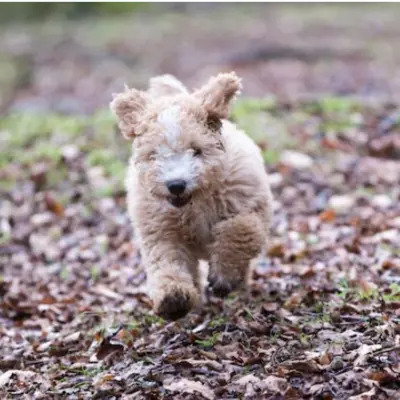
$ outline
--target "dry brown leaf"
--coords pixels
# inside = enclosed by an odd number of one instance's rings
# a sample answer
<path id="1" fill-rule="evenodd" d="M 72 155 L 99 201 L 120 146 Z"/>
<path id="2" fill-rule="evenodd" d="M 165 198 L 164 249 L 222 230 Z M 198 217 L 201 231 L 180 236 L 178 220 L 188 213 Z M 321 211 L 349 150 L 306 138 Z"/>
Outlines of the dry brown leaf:
<path id="1" fill-rule="evenodd" d="M 63 338 L 63 343 L 72 343 L 78 341 L 81 337 L 81 332 L 77 331 L 77 332 L 71 334 Z"/>
<path id="2" fill-rule="evenodd" d="M 22 382 L 29 383 L 33 377 L 36 377 L 36 373 L 31 371 L 15 370 L 9 370 L 0 375 L 0 388 L 2 388 L 15 378 L 16 379 L 22 383 Z"/>
<path id="3" fill-rule="evenodd" d="M 284 393 L 288 386 L 288 383 L 286 379 L 282 378 L 272 375 L 271 375 L 262 380 L 263 387 L 265 384 L 265 388 L 269 391 L 273 393 L 281 394 Z"/>
<path id="4" fill-rule="evenodd" d="M 177 381 L 173 381 L 168 383 L 163 384 L 164 388 L 173 392 L 185 393 L 194 394 L 200 395 L 209 400 L 215 399 L 214 392 L 207 386 L 198 381 L 190 380 L 185 378 Z"/>
<path id="5" fill-rule="evenodd" d="M 64 212 L 64 206 L 58 201 L 56 199 L 53 195 L 47 192 L 46 192 L 44 196 L 45 203 L 49 211 L 60 217 L 63 216 Z"/>
<path id="6" fill-rule="evenodd" d="M 112 381 L 115 377 L 115 375 L 111 374 L 106 374 L 102 376 L 99 379 L 94 382 L 95 386 L 100 386 L 104 384 L 105 383 Z"/>
<path id="7" fill-rule="evenodd" d="M 331 222 L 335 220 L 336 219 L 336 215 L 335 211 L 331 209 L 328 209 L 320 213 L 319 218 L 322 222 Z"/>
<path id="8" fill-rule="evenodd" d="M 117 336 L 121 330 L 124 330 L 120 327 L 117 331 L 110 335 L 104 338 L 100 344 L 96 354 L 97 358 L 97 359 L 101 360 L 105 358 L 111 354 L 123 352 L 125 348 L 125 344 L 121 343 Z"/>
<path id="9" fill-rule="evenodd" d="M 289 310 L 293 310 L 298 307 L 298 306 L 303 299 L 304 297 L 304 293 L 300 292 L 295 292 L 285 301 L 284 306 L 285 308 Z"/>
<path id="10" fill-rule="evenodd" d="M 332 359 L 332 355 L 330 353 L 326 352 L 324 352 L 318 359 L 319 364 L 324 365 L 329 365 L 331 363 Z"/>
<path id="11" fill-rule="evenodd" d="M 253 384 L 252 385 L 256 384 L 260 382 L 260 378 L 252 374 L 248 374 L 236 380 L 234 383 L 240 386 L 245 386 L 249 384 Z"/>
<path id="12" fill-rule="evenodd" d="M 269 247 L 268 252 L 268 256 L 270 257 L 274 257 L 283 258 L 285 254 L 284 244 L 280 243 Z"/>
<path id="13" fill-rule="evenodd" d="M 317 372 L 321 371 L 321 367 L 319 366 L 315 360 L 291 360 L 280 364 L 286 368 L 302 372 L 311 373 Z"/>
<path id="14" fill-rule="evenodd" d="M 359 348 L 351 353 L 351 354 L 356 356 L 356 358 L 354 361 L 354 366 L 360 366 L 365 365 L 370 354 L 377 350 L 380 350 L 383 346 L 379 344 L 375 345 L 372 345 L 362 344 Z"/>
<path id="15" fill-rule="evenodd" d="M 349 397 L 349 400 L 371 400 L 375 399 L 377 394 L 376 392 L 376 388 L 373 388 L 368 391 L 361 393 L 361 394 Z"/>

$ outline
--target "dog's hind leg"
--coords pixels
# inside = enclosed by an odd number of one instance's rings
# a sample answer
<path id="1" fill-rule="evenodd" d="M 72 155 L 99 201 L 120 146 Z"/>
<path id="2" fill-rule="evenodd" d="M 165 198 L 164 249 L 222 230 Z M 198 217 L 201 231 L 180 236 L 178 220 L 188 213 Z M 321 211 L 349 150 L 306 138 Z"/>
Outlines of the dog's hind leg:
<path id="1" fill-rule="evenodd" d="M 210 249 L 210 258 L 209 283 L 214 293 L 218 296 L 223 297 L 227 295 L 230 291 L 246 286 L 248 279 L 250 261 L 261 253 L 265 244 L 267 237 L 267 231 L 260 218 L 255 214 L 239 214 L 239 215 L 219 223 L 214 227 L 213 232 L 214 240 Z"/>
<path id="2" fill-rule="evenodd" d="M 150 250 L 143 249 L 143 255 L 147 276 L 147 281 L 149 294 L 153 301 L 153 306 L 155 313 L 166 319 L 175 320 L 182 317 L 188 313 L 200 300 L 200 290 L 198 265 L 198 261 L 184 246 L 180 246 L 175 243 L 159 243 Z"/>

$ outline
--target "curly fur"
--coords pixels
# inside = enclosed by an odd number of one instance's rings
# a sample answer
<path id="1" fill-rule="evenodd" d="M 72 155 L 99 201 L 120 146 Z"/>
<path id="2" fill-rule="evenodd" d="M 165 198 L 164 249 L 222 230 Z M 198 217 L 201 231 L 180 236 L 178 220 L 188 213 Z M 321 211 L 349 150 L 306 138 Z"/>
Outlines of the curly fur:
<path id="1" fill-rule="evenodd" d="M 242 86 L 235 73 L 217 75 L 201 88 L 189 93 L 179 81 L 168 75 L 152 79 L 148 93 L 129 88 L 114 98 L 111 108 L 117 117 L 120 128 L 125 137 L 134 138 L 133 151 L 126 182 L 128 197 L 128 209 L 140 246 L 147 275 L 149 294 L 153 301 L 155 311 L 164 317 L 174 319 L 181 317 L 200 302 L 203 285 L 198 260 L 207 260 L 209 264 L 209 281 L 217 295 L 223 295 L 246 284 L 250 261 L 262 252 L 267 242 L 271 215 L 271 192 L 259 149 L 251 139 L 227 120 L 230 104 Z M 177 179 L 183 180 L 186 184 L 185 192 L 178 196 L 171 195 L 167 183 Z"/>

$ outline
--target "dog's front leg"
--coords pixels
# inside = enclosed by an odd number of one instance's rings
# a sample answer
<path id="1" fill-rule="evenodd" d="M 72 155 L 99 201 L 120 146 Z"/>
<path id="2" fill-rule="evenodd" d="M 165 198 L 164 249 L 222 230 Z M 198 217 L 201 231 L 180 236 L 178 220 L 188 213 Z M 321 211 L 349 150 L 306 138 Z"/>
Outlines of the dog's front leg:
<path id="1" fill-rule="evenodd" d="M 267 238 L 266 229 L 261 220 L 256 214 L 239 214 L 234 217 L 216 224 L 213 230 L 213 234 L 214 240 L 211 246 L 210 257 L 209 283 L 215 295 L 222 297 L 226 296 L 231 291 L 247 285 L 248 275 L 250 261 L 261 253 L 265 244 Z"/>
<path id="2" fill-rule="evenodd" d="M 166 319 L 175 320 L 180 318 L 187 314 L 198 302 L 200 298 L 199 287 L 198 266 L 198 262 L 185 247 L 177 245 L 176 243 L 162 243 L 158 242 L 152 249 L 143 249 L 143 255 L 147 276 L 147 281 L 149 294 L 153 301 L 153 306 L 155 313 Z"/>

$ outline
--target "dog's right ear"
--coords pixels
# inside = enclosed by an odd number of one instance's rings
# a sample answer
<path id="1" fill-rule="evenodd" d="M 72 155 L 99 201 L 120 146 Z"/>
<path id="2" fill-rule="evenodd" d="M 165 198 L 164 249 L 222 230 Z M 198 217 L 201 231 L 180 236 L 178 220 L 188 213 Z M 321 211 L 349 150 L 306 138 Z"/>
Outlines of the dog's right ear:
<path id="1" fill-rule="evenodd" d="M 130 89 L 125 85 L 125 91 L 121 93 L 113 95 L 113 100 L 110 104 L 111 110 L 118 119 L 118 125 L 124 137 L 128 139 L 131 139 L 138 135 L 138 127 L 140 123 L 140 118 L 146 107 L 148 101 L 146 93 L 135 89 Z"/>

